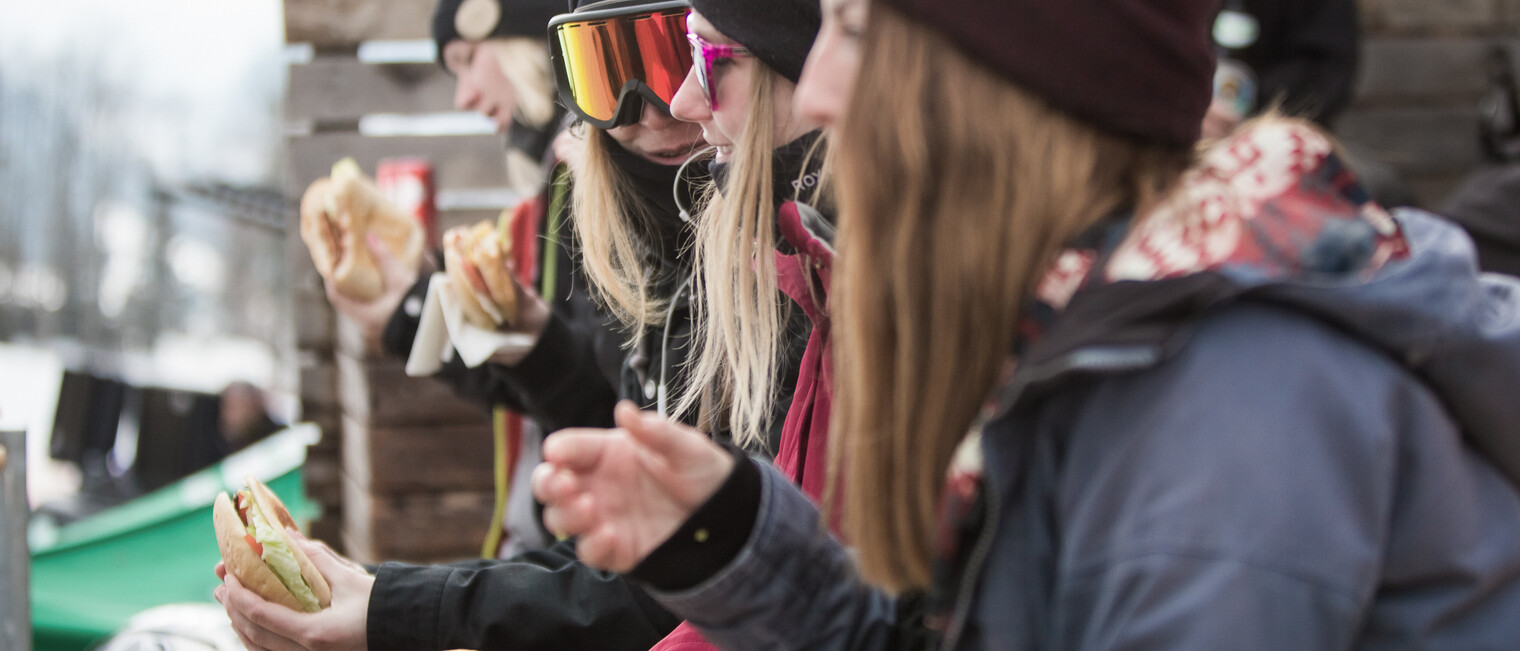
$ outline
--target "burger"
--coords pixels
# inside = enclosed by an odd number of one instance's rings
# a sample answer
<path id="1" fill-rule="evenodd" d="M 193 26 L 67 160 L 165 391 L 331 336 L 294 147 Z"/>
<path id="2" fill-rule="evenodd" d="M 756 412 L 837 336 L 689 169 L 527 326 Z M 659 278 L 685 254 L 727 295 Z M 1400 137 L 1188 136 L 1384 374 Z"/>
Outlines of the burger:
<path id="1" fill-rule="evenodd" d="M 302 199 L 300 209 L 300 232 L 319 273 L 343 295 L 361 301 L 373 301 L 385 290 L 382 276 L 366 242 L 367 233 L 374 233 L 397 259 L 408 268 L 417 268 L 425 243 L 425 234 L 416 220 L 399 211 L 385 199 L 353 158 L 345 158 L 334 165 L 330 176 L 318 179 L 309 186 Z"/>
<path id="2" fill-rule="evenodd" d="M 517 289 L 507 262 L 512 254 L 512 241 L 509 235 L 514 213 L 504 212 L 496 225 L 487 220 L 471 226 L 456 227 L 446 232 L 443 240 L 445 267 L 466 320 L 477 327 L 494 330 L 502 326 L 514 326 L 517 313 Z"/>
<path id="3" fill-rule="evenodd" d="M 227 493 L 218 494 L 213 506 L 213 524 L 225 569 L 244 585 L 267 601 L 299 611 L 317 612 L 331 605 L 331 591 L 327 582 L 304 552 L 294 544 L 284 529 L 297 526 L 288 510 L 270 489 L 253 477 L 246 477 L 244 488 L 230 498 Z"/>

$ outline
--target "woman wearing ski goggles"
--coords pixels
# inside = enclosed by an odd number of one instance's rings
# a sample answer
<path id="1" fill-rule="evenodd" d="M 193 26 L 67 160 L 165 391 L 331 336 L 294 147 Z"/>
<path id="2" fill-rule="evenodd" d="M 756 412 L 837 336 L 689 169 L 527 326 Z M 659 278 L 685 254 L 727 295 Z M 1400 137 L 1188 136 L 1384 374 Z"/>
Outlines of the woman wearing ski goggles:
<path id="1" fill-rule="evenodd" d="M 692 51 L 686 40 L 686 18 L 691 6 L 684 0 L 651 3 L 633 0 L 611 0 L 589 4 L 576 11 L 554 17 L 548 25 L 551 53 L 561 102 L 586 123 L 605 130 L 638 121 L 643 101 L 651 103 L 668 114 L 670 103 L 692 65 Z"/>
<path id="2" fill-rule="evenodd" d="M 551 49 L 561 101 L 586 123 L 608 129 L 638 121 L 640 102 L 647 101 L 668 112 L 682 81 L 693 68 L 709 108 L 718 108 L 713 88 L 723 62 L 752 54 L 742 46 L 708 42 L 687 27 L 690 4 L 685 0 L 649 4 L 630 0 L 611 0 L 590 5 L 583 10 L 558 16 L 549 23 Z"/>

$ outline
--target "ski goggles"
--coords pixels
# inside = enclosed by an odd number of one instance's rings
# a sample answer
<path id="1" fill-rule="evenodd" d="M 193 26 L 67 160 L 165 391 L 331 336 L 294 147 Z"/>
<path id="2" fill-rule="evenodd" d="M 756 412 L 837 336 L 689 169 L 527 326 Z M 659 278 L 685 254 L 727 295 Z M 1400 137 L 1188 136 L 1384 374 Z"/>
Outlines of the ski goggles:
<path id="1" fill-rule="evenodd" d="M 714 89 L 716 82 L 716 64 L 722 61 L 753 55 L 748 49 L 740 46 L 713 43 L 706 41 L 688 27 L 687 36 L 690 45 L 693 62 L 692 66 L 696 71 L 697 80 L 703 92 L 709 109 L 715 110 L 719 107 Z"/>
<path id="2" fill-rule="evenodd" d="M 576 11 L 554 17 L 548 25 L 551 54 L 560 101 L 587 124 L 606 129 L 638 122 L 645 101 L 667 112 L 692 63 L 692 51 L 683 40 L 690 4 L 685 0 L 670 0 L 662 2 L 633 2 L 615 0 L 590 4 Z"/>

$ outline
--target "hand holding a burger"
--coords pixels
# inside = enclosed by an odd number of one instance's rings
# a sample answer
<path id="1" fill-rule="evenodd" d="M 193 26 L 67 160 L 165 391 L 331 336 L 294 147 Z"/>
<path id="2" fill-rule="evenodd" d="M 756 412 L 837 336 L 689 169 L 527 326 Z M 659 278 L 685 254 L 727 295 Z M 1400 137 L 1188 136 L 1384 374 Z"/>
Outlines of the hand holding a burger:
<path id="1" fill-rule="evenodd" d="M 329 302 L 337 312 L 358 326 L 368 345 L 376 345 L 390 320 L 418 280 L 431 274 L 435 268 L 428 256 L 423 256 L 415 267 L 405 265 L 377 238 L 372 236 L 365 240 L 385 285 L 382 293 L 372 300 L 364 301 L 353 298 L 341 292 L 335 283 L 325 283 L 325 292 Z"/>
<path id="2" fill-rule="evenodd" d="M 213 506 L 213 524 L 222 560 L 214 570 L 225 583 L 214 591 L 215 598 L 223 604 L 243 644 L 253 651 L 351 651 L 365 649 L 368 601 L 374 580 L 363 568 L 338 556 L 324 545 L 306 540 L 295 530 L 293 518 L 278 497 L 265 485 L 250 477 L 244 489 L 237 492 L 235 499 L 219 494 Z"/>
<path id="3" fill-rule="evenodd" d="M 417 221 L 392 206 L 352 158 L 345 158 L 333 166 L 330 176 L 313 181 L 303 196 L 300 208 L 300 234 L 323 281 L 329 299 L 336 309 L 360 325 L 366 336 L 377 338 L 391 315 L 428 264 L 424 256 L 425 234 Z"/>
<path id="4" fill-rule="evenodd" d="M 541 334 L 549 318 L 550 310 L 546 302 L 534 292 L 520 283 L 511 260 L 513 243 L 509 236 L 512 213 L 505 213 L 497 225 L 487 221 L 470 226 L 455 227 L 445 233 L 443 239 L 444 264 L 456 301 L 460 306 L 466 322 L 478 328 L 521 333 L 536 336 Z"/>
<path id="5" fill-rule="evenodd" d="M 225 582 L 214 591 L 215 598 L 223 605 L 241 642 L 251 651 L 365 651 L 367 647 L 367 613 L 374 577 L 353 561 L 339 556 L 324 544 L 308 540 L 292 530 L 290 536 L 329 581 L 332 596 L 330 607 L 315 613 L 298 612 L 266 600 L 245 586 L 220 563 L 216 567 L 216 573 Z"/>

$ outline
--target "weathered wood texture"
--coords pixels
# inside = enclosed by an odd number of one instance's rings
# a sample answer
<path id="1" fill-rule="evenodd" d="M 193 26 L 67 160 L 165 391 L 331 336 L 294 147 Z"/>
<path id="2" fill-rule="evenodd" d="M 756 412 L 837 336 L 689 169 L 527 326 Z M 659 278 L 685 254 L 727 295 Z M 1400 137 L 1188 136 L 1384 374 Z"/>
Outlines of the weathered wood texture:
<path id="1" fill-rule="evenodd" d="M 1520 0 L 1359 0 L 1363 30 L 1363 47 L 1353 106 L 1337 122 L 1337 135 L 1357 151 L 1375 156 L 1399 174 L 1419 205 L 1437 206 L 1463 177 L 1483 164 L 1477 134 L 1478 104 L 1487 87 L 1486 64 L 1489 49 L 1496 44 L 1508 47 L 1512 62 L 1520 65 Z"/>
<path id="2" fill-rule="evenodd" d="M 348 56 L 316 56 L 310 63 L 291 65 L 286 106 L 286 118 L 296 120 L 335 120 L 354 119 L 373 114 L 409 114 L 453 111 L 454 79 L 434 63 L 368 64 Z"/>
<path id="3" fill-rule="evenodd" d="M 412 378 L 404 373 L 404 360 L 389 359 L 364 361 L 338 353 L 336 357 L 338 370 L 339 398 L 345 417 L 367 425 L 432 427 L 437 426 L 478 424 L 487 418 L 484 408 L 458 397 L 441 381 L 430 378 Z"/>
<path id="4" fill-rule="evenodd" d="M 431 162 L 436 185 L 439 189 L 462 188 L 495 188 L 503 185 L 506 174 L 504 141 L 500 137 L 488 135 L 444 136 L 401 136 L 367 137 L 355 131 L 339 131 L 292 137 L 289 142 L 293 188 L 302 192 L 314 180 L 329 174 L 333 163 L 344 157 L 353 157 L 367 173 L 373 176 L 380 160 L 389 157 L 423 157 Z"/>
<path id="5" fill-rule="evenodd" d="M 430 0 L 284 0 L 286 41 L 290 43 L 309 43 L 320 48 L 348 46 L 371 40 L 396 40 L 428 38 L 431 12 L 434 3 Z"/>
<path id="6" fill-rule="evenodd" d="M 490 521 L 494 503 L 491 426 L 483 409 L 458 398 L 440 381 L 405 377 L 403 360 L 387 358 L 350 323 L 333 312 L 293 221 L 287 247 L 301 369 L 303 408 L 307 418 L 323 426 L 324 441 L 310 450 L 306 473 L 308 491 L 324 512 L 313 525 L 314 534 L 362 561 L 392 560 L 435 561 L 475 556 Z M 315 53 L 311 60 L 290 64 L 285 109 L 288 137 L 287 193 L 298 198 L 312 181 L 329 173 L 332 163 L 350 155 L 372 176 L 381 158 L 419 156 L 431 162 L 437 192 L 464 191 L 487 200 L 439 212 L 439 228 L 493 218 L 506 206 L 492 203 L 506 180 L 504 141 L 499 135 L 371 136 L 359 133 L 360 121 L 381 114 L 412 116 L 453 111 L 453 79 L 433 63 L 366 63 L 355 56 L 363 42 L 380 40 L 427 39 L 434 0 L 284 0 L 287 42 L 312 44 Z"/>
<path id="7" fill-rule="evenodd" d="M 449 561 L 477 557 L 494 509 L 494 494 L 490 491 L 417 492 L 394 495 L 376 495 L 368 492 L 350 477 L 341 482 L 345 493 L 343 517 L 344 521 L 343 539 L 349 556 L 362 563 L 396 560 L 424 563 Z"/>
<path id="8" fill-rule="evenodd" d="M 417 492 L 464 491 L 490 490 L 494 488 L 494 455 L 492 429 L 488 420 L 462 425 L 393 427 L 365 425 L 353 419 L 344 419 L 344 474 L 371 495 L 395 495 Z"/>

